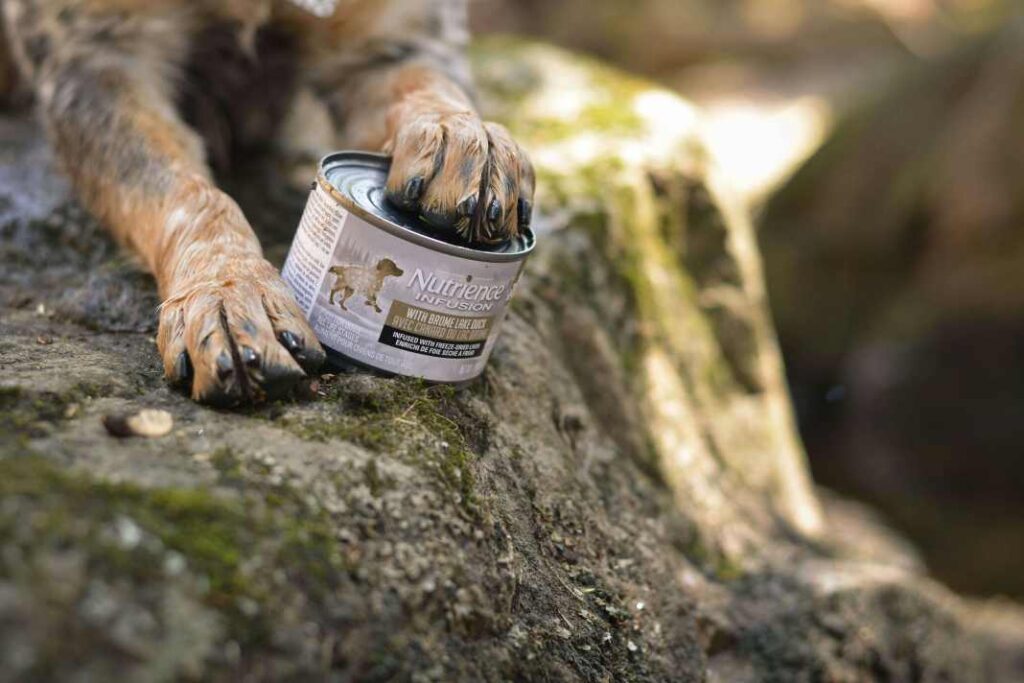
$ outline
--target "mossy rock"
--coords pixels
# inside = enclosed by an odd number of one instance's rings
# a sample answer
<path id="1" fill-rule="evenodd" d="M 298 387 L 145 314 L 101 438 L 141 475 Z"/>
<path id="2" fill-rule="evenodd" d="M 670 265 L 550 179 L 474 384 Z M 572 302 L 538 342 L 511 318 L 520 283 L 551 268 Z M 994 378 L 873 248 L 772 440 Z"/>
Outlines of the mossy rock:
<path id="1" fill-rule="evenodd" d="M 463 392 L 358 373 L 321 376 L 318 399 L 222 413 L 197 406 L 164 385 L 150 332 L 96 305 L 108 290 L 123 292 L 130 310 L 152 309 L 152 289 L 68 199 L 31 124 L 12 118 L 0 125 L 0 192 L 7 193 L 0 247 L 12 266 L 0 273 L 0 531 L 0 677 L 15 680 L 202 680 L 617 681 L 861 679 L 924 670 L 934 679 L 989 680 L 1005 660 L 961 616 L 961 605 L 901 561 L 874 556 L 870 571 L 853 537 L 837 543 L 820 521 L 791 425 L 748 221 L 706 164 L 692 106 L 664 90 L 549 47 L 500 41 L 474 48 L 485 108 L 508 122 L 537 162 L 540 178 L 539 245 L 485 375 Z M 159 439 L 113 439 L 101 428 L 101 415 L 144 407 L 163 408 L 175 417 L 173 433 Z M 72 224 L 46 234 L 30 231 L 58 211 Z M 46 171 L 23 188 L 17 171 L 27 163 Z M 89 279 L 92 267 L 106 268 L 110 277 Z M 895 640 L 862 636 L 898 630 Z"/>

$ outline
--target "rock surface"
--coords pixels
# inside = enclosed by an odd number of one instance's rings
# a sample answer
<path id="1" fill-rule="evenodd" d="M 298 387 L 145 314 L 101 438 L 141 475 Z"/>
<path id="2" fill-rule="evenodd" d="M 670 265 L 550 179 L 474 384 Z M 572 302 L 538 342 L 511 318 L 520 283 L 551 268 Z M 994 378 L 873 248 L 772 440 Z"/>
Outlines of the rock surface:
<path id="1" fill-rule="evenodd" d="M 1008 610 L 987 619 L 923 576 L 912 553 L 849 503 L 820 505 L 807 478 L 782 385 L 780 363 L 767 318 L 753 233 L 704 162 L 691 106 L 665 91 L 549 48 L 492 43 L 475 50 L 484 103 L 531 149 L 541 175 L 541 239 L 488 372 L 465 392 L 360 374 L 322 377 L 318 399 L 223 413 L 196 406 L 164 385 L 155 351 L 153 286 L 70 199 L 35 128 L 20 116 L 0 120 L 0 680 L 125 680 L 696 681 L 993 681 L 1022 673 L 1020 621 Z M 248 213 L 263 230 L 269 256 L 281 262 L 303 195 L 274 185 Z M 162 409 L 174 415 L 173 433 L 158 439 L 113 439 L 103 429 L 102 415 Z"/>

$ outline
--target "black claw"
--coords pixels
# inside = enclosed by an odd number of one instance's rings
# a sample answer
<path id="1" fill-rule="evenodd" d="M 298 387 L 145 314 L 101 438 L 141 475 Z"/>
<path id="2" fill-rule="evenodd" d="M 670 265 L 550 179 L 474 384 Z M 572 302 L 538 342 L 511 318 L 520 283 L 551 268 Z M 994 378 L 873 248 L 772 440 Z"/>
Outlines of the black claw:
<path id="1" fill-rule="evenodd" d="M 216 364 L 217 376 L 220 381 L 223 381 L 229 377 L 234 371 L 233 361 L 230 354 L 225 351 L 218 356 L 216 360 Z"/>
<path id="2" fill-rule="evenodd" d="M 518 220 L 520 227 L 526 228 L 530 226 L 532 219 L 532 210 L 533 208 L 531 202 L 524 199 L 520 198 L 518 204 Z"/>
<path id="3" fill-rule="evenodd" d="M 304 346 L 300 338 L 294 333 L 290 331 L 285 331 L 280 333 L 279 340 L 288 351 L 294 355 L 302 350 Z"/>
<path id="4" fill-rule="evenodd" d="M 182 351 L 177 358 L 175 364 L 175 381 L 182 384 L 186 384 L 191 381 L 193 373 L 192 365 L 189 357 L 187 351 Z"/>
<path id="5" fill-rule="evenodd" d="M 245 365 L 251 368 L 257 368 L 260 364 L 260 358 L 258 353 L 250 347 L 244 346 L 239 351 L 240 358 Z"/>
<path id="6" fill-rule="evenodd" d="M 312 375 L 321 367 L 326 359 L 326 354 L 318 344 L 314 347 L 305 349 L 301 355 L 297 359 L 300 364 L 306 372 Z"/>
<path id="7" fill-rule="evenodd" d="M 262 385 L 268 399 L 276 399 L 286 395 L 301 381 L 306 378 L 305 373 L 300 370 L 278 366 L 272 366 L 267 369 Z"/>
<path id="8" fill-rule="evenodd" d="M 479 201 L 478 196 L 474 195 L 467 198 L 459 204 L 457 210 L 460 216 L 465 217 L 470 217 L 475 214 Z"/>
<path id="9" fill-rule="evenodd" d="M 502 209 L 500 202 L 497 199 L 493 199 L 488 208 L 487 217 L 490 222 L 497 223 L 501 217 Z"/>
<path id="10" fill-rule="evenodd" d="M 408 182 L 404 191 L 404 198 L 407 202 L 414 203 L 418 201 L 422 195 L 424 186 L 424 178 L 419 175 Z"/>
<path id="11" fill-rule="evenodd" d="M 322 349 L 315 342 L 312 347 L 307 347 L 302 338 L 293 332 L 289 331 L 283 331 L 278 336 L 280 343 L 289 351 L 304 370 L 309 373 L 315 372 L 322 364 L 326 357 Z"/>

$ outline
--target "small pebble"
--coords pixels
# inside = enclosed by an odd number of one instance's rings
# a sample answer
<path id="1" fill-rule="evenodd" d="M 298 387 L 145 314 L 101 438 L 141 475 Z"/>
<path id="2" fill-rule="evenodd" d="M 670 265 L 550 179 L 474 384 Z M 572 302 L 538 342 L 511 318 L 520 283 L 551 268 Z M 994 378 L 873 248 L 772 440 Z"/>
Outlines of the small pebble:
<path id="1" fill-rule="evenodd" d="M 134 521 L 127 517 L 121 516 L 116 521 L 116 530 L 120 544 L 123 548 L 130 549 L 136 547 L 142 539 L 143 535 L 142 530 Z"/>
<path id="2" fill-rule="evenodd" d="M 164 559 L 163 566 L 164 572 L 172 576 L 180 575 L 187 567 L 187 563 L 183 555 L 175 551 L 169 551 Z"/>
<path id="3" fill-rule="evenodd" d="M 155 438 L 164 436 L 170 432 L 173 427 L 173 418 L 169 412 L 162 410 L 146 409 L 134 414 L 124 415 L 107 415 L 102 418 L 103 425 L 111 436 L 122 437 L 139 436 L 149 438 Z"/>

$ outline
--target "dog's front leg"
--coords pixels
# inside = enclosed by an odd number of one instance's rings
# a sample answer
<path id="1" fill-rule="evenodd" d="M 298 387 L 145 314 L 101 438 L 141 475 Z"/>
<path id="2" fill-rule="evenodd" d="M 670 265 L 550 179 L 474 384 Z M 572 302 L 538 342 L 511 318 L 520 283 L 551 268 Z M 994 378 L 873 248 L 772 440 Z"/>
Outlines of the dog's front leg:
<path id="1" fill-rule="evenodd" d="M 318 72 L 345 146 L 384 150 L 394 156 L 387 187 L 391 200 L 417 213 L 440 229 L 454 229 L 471 242 L 494 243 L 515 235 L 530 222 L 535 181 L 533 168 L 526 154 L 501 125 L 482 121 L 469 96 L 468 71 L 462 47 L 466 19 L 464 3 L 456 1 L 380 0 L 377 12 L 356 29 L 360 36 L 340 36 L 338 51 L 325 59 Z"/>
<path id="2" fill-rule="evenodd" d="M 88 4 L 66 0 L 10 0 L 4 4 L 10 36 L 25 68 L 35 85 L 41 112 L 58 156 L 85 205 L 138 254 L 155 277 L 164 302 L 160 312 L 158 344 L 168 378 L 190 383 L 194 399 L 226 405 L 283 390 L 320 364 L 324 353 L 274 268 L 262 257 L 260 245 L 237 204 L 212 184 L 199 139 L 178 118 L 173 105 L 171 65 L 187 50 L 186 37 L 191 29 L 188 13 L 164 2 L 129 13 L 104 9 L 105 3 Z"/>
<path id="3" fill-rule="evenodd" d="M 180 191 L 165 207 L 156 239 L 159 245 L 154 267 L 164 299 L 161 309 L 158 342 L 169 377 L 184 378 L 194 366 L 192 394 L 195 399 L 222 406 L 282 395 L 308 372 L 313 373 L 322 363 L 325 355 L 288 289 L 273 266 L 263 258 L 258 241 L 236 203 L 204 179 L 185 180 Z"/>

